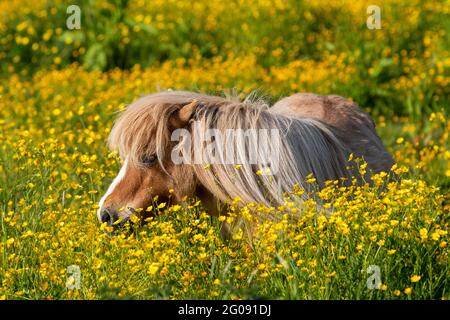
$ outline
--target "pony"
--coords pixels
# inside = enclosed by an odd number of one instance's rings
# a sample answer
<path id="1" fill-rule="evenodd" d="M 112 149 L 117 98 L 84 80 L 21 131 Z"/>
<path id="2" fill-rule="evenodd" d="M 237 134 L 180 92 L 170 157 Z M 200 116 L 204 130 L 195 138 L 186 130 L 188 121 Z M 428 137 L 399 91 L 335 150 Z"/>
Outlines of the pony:
<path id="1" fill-rule="evenodd" d="M 339 96 L 322 96 L 306 93 L 300 93 L 282 99 L 270 107 L 264 100 L 249 96 L 242 102 L 236 97 L 222 97 L 186 91 L 165 91 L 142 97 L 132 103 L 117 117 L 108 139 L 109 149 L 118 152 L 123 163 L 119 172 L 101 199 L 97 213 L 99 221 L 111 226 L 120 226 L 134 214 L 138 214 L 142 220 L 146 218 L 146 209 L 156 196 L 162 202 L 181 203 L 188 197 L 198 197 L 211 215 L 216 216 L 222 214 L 227 203 L 238 197 L 241 204 L 256 203 L 269 206 L 281 205 L 284 201 L 283 194 L 298 186 L 305 189 L 322 188 L 327 180 L 341 180 L 345 185 L 356 178 L 359 183 L 370 180 L 370 175 L 382 171 L 388 172 L 394 161 L 383 145 L 376 132 L 373 120 L 355 104 Z M 258 135 L 243 136 L 238 134 L 225 135 L 220 139 L 216 137 L 208 140 L 208 133 L 211 129 L 218 134 L 227 131 L 238 132 L 271 130 L 278 133 L 278 140 L 258 140 Z M 365 177 L 358 176 L 358 170 L 348 162 L 350 154 L 365 159 L 369 170 Z M 268 148 L 275 147 L 276 162 L 265 158 L 257 146 Z M 215 145 L 214 153 L 219 161 L 211 161 L 207 151 L 213 141 Z M 174 161 L 180 151 L 187 160 L 194 157 L 196 161 Z M 230 162 L 224 161 L 223 152 L 228 150 L 234 160 Z M 249 162 L 251 154 L 265 161 Z M 302 202 L 309 195 L 305 192 L 297 201 Z M 314 177 L 314 183 L 306 183 Z M 188 134 L 181 138 L 180 133 Z"/>

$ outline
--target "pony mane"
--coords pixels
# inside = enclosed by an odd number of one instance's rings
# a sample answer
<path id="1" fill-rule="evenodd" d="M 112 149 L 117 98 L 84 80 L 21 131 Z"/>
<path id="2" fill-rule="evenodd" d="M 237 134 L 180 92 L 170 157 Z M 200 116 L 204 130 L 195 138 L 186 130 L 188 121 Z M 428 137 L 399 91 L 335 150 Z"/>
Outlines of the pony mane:
<path id="1" fill-rule="evenodd" d="M 260 174 L 265 168 L 263 164 L 256 164 L 248 163 L 248 152 L 258 152 L 254 147 L 259 142 L 252 136 L 245 143 L 240 136 L 231 136 L 217 145 L 219 154 L 232 146 L 234 155 L 238 166 L 228 164 L 214 163 L 206 167 L 202 165 L 194 165 L 195 174 L 201 183 L 220 200 L 227 202 L 239 197 L 244 203 L 258 203 L 269 206 L 282 205 L 285 201 L 283 194 L 290 192 L 297 186 L 308 192 L 324 186 L 326 180 L 337 180 L 341 178 L 350 178 L 351 174 L 347 168 L 348 153 L 342 144 L 327 125 L 319 121 L 308 118 L 295 119 L 272 113 L 258 102 L 244 104 L 231 104 L 226 107 L 201 108 L 197 111 L 196 120 L 200 127 L 193 139 L 205 140 L 204 133 L 211 128 L 224 132 L 228 129 L 246 130 L 251 129 L 275 129 L 280 131 L 279 145 L 277 146 L 278 170 L 273 174 Z M 195 148 L 195 155 L 200 156 L 204 163 L 208 163 L 204 150 L 207 146 L 199 144 L 199 148 Z M 316 179 L 315 183 L 306 183 L 310 174 Z M 298 202 L 304 200 L 297 197 Z M 304 198 L 309 197 L 304 193 Z"/>
<path id="2" fill-rule="evenodd" d="M 235 96 L 225 98 L 183 91 L 167 91 L 146 96 L 133 103 L 120 115 L 111 132 L 108 145 L 114 150 L 119 150 L 121 157 L 138 164 L 143 155 L 156 154 L 163 169 L 164 150 L 171 145 L 169 125 L 170 116 L 183 106 L 197 100 L 198 107 L 188 127 L 192 135 L 192 141 L 204 141 L 206 129 L 215 129 L 222 133 L 229 129 L 241 130 L 256 129 L 277 130 L 280 134 L 278 149 L 278 171 L 272 175 L 259 174 L 264 167 L 262 164 L 249 163 L 247 155 L 255 150 L 250 148 L 256 143 L 251 137 L 246 142 L 237 136 L 230 136 L 216 146 L 223 151 L 233 146 L 233 153 L 238 165 L 233 164 L 215 163 L 209 164 L 204 152 L 207 147 L 204 143 L 196 144 L 196 148 L 191 148 L 192 155 L 201 161 L 192 165 L 195 175 L 201 184 L 220 200 L 226 202 L 239 198 L 245 203 L 258 203 L 269 206 L 283 204 L 285 200 L 282 194 L 292 191 L 295 186 L 308 190 L 325 185 L 325 181 L 343 178 L 350 179 L 352 175 L 347 167 L 348 152 L 329 126 L 319 121 L 308 118 L 293 118 L 269 112 L 268 104 L 253 95 L 242 102 Z M 316 183 L 307 183 L 310 173 L 316 178 Z M 303 195 L 299 202 L 308 196 Z"/>

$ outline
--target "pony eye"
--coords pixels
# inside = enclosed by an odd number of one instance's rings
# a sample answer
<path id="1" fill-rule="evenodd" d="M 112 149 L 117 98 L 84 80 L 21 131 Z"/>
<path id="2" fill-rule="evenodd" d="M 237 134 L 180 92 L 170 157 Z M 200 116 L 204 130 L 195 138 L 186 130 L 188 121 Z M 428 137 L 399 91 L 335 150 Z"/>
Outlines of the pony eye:
<path id="1" fill-rule="evenodd" d="M 151 166 L 155 164 L 157 160 L 157 156 L 155 155 L 147 155 L 149 156 L 144 156 L 141 161 L 144 165 L 149 166 Z"/>

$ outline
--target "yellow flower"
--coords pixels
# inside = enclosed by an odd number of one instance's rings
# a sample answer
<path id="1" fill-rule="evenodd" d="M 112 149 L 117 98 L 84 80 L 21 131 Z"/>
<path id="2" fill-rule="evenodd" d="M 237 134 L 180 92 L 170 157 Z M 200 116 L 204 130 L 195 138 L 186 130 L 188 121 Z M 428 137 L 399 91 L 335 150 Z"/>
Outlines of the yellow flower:
<path id="1" fill-rule="evenodd" d="M 266 264 L 262 263 L 260 264 L 258 264 L 257 268 L 258 270 L 262 270 L 266 269 Z"/>
<path id="2" fill-rule="evenodd" d="M 130 216 L 130 220 L 134 223 L 138 223 L 140 219 L 139 218 L 137 215 L 134 214 Z"/>
<path id="3" fill-rule="evenodd" d="M 312 177 L 312 178 L 307 179 L 306 182 L 307 183 L 312 183 L 316 182 L 316 178 Z"/>
<path id="4" fill-rule="evenodd" d="M 410 295 L 412 294 L 412 289 L 413 288 L 409 287 L 404 289 L 404 293 L 409 296 Z"/>
<path id="5" fill-rule="evenodd" d="M 427 229 L 423 228 L 419 230 L 419 232 L 421 240 L 424 241 L 426 241 L 428 238 L 428 233 Z"/>
<path id="6" fill-rule="evenodd" d="M 440 239 L 440 235 L 439 231 L 436 231 L 432 233 L 431 236 L 432 240 L 437 241 Z"/>
<path id="7" fill-rule="evenodd" d="M 114 225 L 118 225 L 123 221 L 122 217 L 120 217 L 112 224 Z M 133 220 L 137 219 L 138 221 L 138 219 L 134 214 L 131 218 L 130 216 L 130 220 L 134 222 L 138 222 Z"/>
<path id="8" fill-rule="evenodd" d="M 400 289 L 399 291 L 398 289 L 394 291 L 394 295 L 397 296 L 399 296 L 401 294 Z"/>
<path id="9" fill-rule="evenodd" d="M 158 209 L 161 209 L 165 207 L 167 205 L 165 204 L 167 203 L 163 202 L 158 205 Z"/>
<path id="10" fill-rule="evenodd" d="M 336 276 L 337 272 L 336 274 L 336 271 L 334 271 L 330 273 L 326 275 L 326 276 L 331 278 Z"/>
<path id="11" fill-rule="evenodd" d="M 153 262 L 153 264 L 152 262 L 148 268 L 148 269 L 147 273 L 150 275 L 155 275 L 158 271 L 160 266 L 159 263 L 155 262 Z"/>
<path id="12" fill-rule="evenodd" d="M 12 246 L 15 241 L 15 239 L 13 238 L 9 238 L 6 242 L 7 247 L 8 247 Z"/>
<path id="13" fill-rule="evenodd" d="M 420 281 L 421 277 L 420 275 L 412 275 L 410 279 L 412 283 L 416 283 L 416 282 Z"/>

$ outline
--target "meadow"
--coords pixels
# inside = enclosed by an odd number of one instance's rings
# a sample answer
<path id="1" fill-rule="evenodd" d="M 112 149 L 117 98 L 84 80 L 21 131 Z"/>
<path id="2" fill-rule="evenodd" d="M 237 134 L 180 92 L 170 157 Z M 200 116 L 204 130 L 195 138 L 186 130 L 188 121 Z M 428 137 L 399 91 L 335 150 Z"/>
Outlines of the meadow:
<path id="1" fill-rule="evenodd" d="M 349 1 L 205 0 L 191 1 L 157 0 L 78 1 L 81 12 L 81 30 L 67 30 L 67 2 L 46 0 L 13 0 L 0 3 L 0 299 L 450 299 L 450 88 L 450 22 L 448 1 L 431 0 Z M 374 185 L 340 187 L 332 181 L 317 195 L 323 204 L 323 209 L 312 199 L 299 208 L 287 196 L 285 205 L 274 208 L 232 205 L 227 216 L 211 218 L 196 199 L 189 199 L 187 207 L 156 202 L 147 209 L 155 214 L 144 227 L 127 229 L 110 238 L 96 218 L 97 202 L 121 167 L 118 156 L 107 149 L 106 140 L 118 111 L 140 96 L 165 89 L 183 89 L 218 94 L 235 93 L 242 97 L 255 91 L 270 103 L 298 91 L 341 95 L 356 102 L 374 117 L 379 135 L 398 163 L 393 170 L 403 179 L 390 182 L 386 174 L 376 175 Z M 367 6 L 375 4 L 381 8 L 381 29 L 367 29 Z M 232 239 L 225 240 L 220 237 L 220 222 L 224 220 L 236 224 Z M 291 213 L 301 213 L 301 218 L 293 219 Z M 327 215 L 324 208 L 333 208 L 333 214 Z M 79 279 L 73 270 L 80 270 Z"/>

